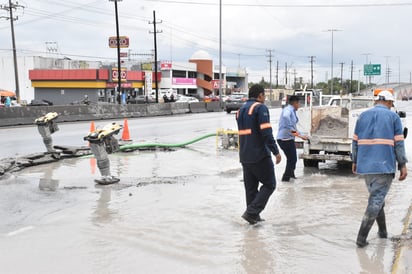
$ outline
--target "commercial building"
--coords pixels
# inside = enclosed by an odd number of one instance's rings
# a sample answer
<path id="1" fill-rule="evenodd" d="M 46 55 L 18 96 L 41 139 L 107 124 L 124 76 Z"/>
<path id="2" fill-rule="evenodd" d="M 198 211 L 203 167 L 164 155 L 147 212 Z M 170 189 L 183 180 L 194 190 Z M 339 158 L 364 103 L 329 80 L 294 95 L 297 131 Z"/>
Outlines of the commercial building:
<path id="1" fill-rule="evenodd" d="M 67 104 L 82 100 L 86 95 L 91 102 L 118 102 L 120 95 L 116 93 L 118 72 L 116 63 L 106 63 L 98 61 L 91 61 L 73 60 L 64 58 L 31 56 L 33 57 L 18 57 L 20 92 L 20 99 L 29 103 L 32 99 L 51 101 L 55 104 Z M 212 95 L 218 95 L 219 87 L 219 70 L 208 53 L 204 51 L 196 51 L 187 62 L 163 61 L 158 62 L 159 71 L 158 76 L 160 92 L 171 91 L 181 94 L 191 95 L 201 98 Z M 155 88 L 153 69 L 151 65 L 131 62 L 125 64 L 120 74 L 122 82 L 122 92 L 129 98 L 141 95 L 149 96 L 154 94 L 151 88 Z M 247 91 L 247 73 L 245 69 L 229 69 L 223 66 L 222 73 L 223 93 L 227 94 L 236 91 Z M 3 56 L 0 60 L 0 88 L 14 90 L 13 58 Z M 161 99 L 162 94 L 158 94 Z"/>

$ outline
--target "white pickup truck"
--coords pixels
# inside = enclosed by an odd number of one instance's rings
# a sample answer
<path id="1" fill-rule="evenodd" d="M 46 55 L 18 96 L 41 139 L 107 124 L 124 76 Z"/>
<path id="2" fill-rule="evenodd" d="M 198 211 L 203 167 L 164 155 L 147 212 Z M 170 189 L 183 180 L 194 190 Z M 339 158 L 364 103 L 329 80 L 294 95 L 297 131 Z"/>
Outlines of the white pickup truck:
<path id="1" fill-rule="evenodd" d="M 304 107 L 298 110 L 298 116 L 300 120 L 298 126 L 299 130 L 308 135 L 309 140 L 303 144 L 303 153 L 298 156 L 303 160 L 305 167 L 318 167 L 319 162 L 324 162 L 328 160 L 334 160 L 342 163 L 351 162 L 351 147 L 354 129 L 358 116 L 364 111 L 373 106 L 374 102 L 372 97 L 360 96 L 354 96 L 350 95 L 345 97 L 337 96 L 330 96 L 330 100 L 326 106 L 318 106 L 314 107 L 310 106 Z M 399 113 L 401 118 L 406 117 L 405 113 Z"/>

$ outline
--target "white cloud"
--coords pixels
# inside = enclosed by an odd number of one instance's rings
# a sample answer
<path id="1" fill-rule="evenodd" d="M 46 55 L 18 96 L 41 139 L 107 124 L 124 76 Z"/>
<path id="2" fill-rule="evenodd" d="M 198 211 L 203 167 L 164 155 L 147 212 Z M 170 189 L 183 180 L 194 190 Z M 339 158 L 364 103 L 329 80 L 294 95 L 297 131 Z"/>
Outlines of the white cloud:
<path id="1" fill-rule="evenodd" d="M 344 62 L 344 77 L 348 79 L 350 62 L 354 61 L 356 70 L 362 67 L 366 59 L 361 53 L 371 53 L 370 60 L 375 63 L 381 63 L 384 71 L 386 64 L 386 56 L 394 56 L 387 59 L 394 78 L 399 73 L 397 56 L 400 56 L 402 81 L 409 81 L 409 73 L 412 69 L 412 57 L 410 53 L 409 18 L 412 6 L 315 8 L 304 7 L 298 8 L 261 7 L 257 6 L 243 7 L 223 5 L 223 62 L 229 66 L 244 66 L 249 68 L 256 79 L 269 76 L 266 49 L 274 49 L 274 61 L 279 60 L 283 71 L 284 62 L 292 63 L 298 74 L 308 80 L 310 66 L 307 56 L 316 55 L 316 79 L 323 82 L 326 72 L 330 70 L 331 35 L 326 30 L 334 27 L 343 31 L 335 33 L 334 50 L 335 76 L 340 75 L 339 63 Z M 107 0 L 69 0 L 65 1 L 53 0 L 18 1 L 26 6 L 25 12 L 16 23 L 16 41 L 18 49 L 31 50 L 37 52 L 45 52 L 44 41 L 57 41 L 63 54 L 115 58 L 116 51 L 107 47 L 107 37 L 115 34 L 114 13 L 114 3 Z M 159 59 L 172 59 L 185 62 L 197 49 L 207 50 L 217 61 L 218 51 L 219 10 L 217 5 L 194 5 L 148 1 L 124 0 L 118 3 L 120 18 L 121 35 L 129 35 L 132 51 L 140 53 L 148 53 L 153 47 L 153 36 L 149 32 L 153 26 L 148 24 L 152 17 L 152 11 L 156 10 L 157 20 L 164 20 L 158 27 L 164 32 L 158 35 L 159 47 Z M 2 20 L 0 24 L 1 49 L 11 49 L 9 22 Z M 380 0 L 345 1 L 341 0 L 329 1 L 319 0 L 310 4 L 379 4 L 388 2 Z M 225 1 L 224 4 L 245 4 L 262 5 L 273 4 L 273 1 L 266 0 L 250 1 Z M 275 3 L 281 5 L 309 5 L 307 1 L 283 1 Z M 198 0 L 192 2 L 211 3 L 218 3 L 210 0 Z M 8 50 L 0 54 L 11 54 Z"/>

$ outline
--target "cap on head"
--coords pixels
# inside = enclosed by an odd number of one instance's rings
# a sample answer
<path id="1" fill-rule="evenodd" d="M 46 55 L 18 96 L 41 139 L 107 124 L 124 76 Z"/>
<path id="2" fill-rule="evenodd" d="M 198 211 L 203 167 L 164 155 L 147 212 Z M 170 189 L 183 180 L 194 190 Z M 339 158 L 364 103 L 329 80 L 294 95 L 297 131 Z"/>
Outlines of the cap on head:
<path id="1" fill-rule="evenodd" d="M 395 101 L 395 98 L 392 92 L 388 90 L 383 90 L 379 92 L 374 98 L 375 101 Z"/>

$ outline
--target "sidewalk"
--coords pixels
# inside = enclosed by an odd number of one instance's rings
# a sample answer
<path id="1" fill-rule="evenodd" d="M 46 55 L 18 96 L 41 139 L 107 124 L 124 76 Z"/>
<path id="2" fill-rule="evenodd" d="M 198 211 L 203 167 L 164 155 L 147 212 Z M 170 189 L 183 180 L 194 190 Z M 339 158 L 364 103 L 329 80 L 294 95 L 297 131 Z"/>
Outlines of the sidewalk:
<path id="1" fill-rule="evenodd" d="M 412 203 L 405 219 L 405 225 L 401 236 L 399 241 L 399 245 L 395 255 L 395 261 L 392 270 L 392 274 L 401 274 L 412 273 Z"/>

